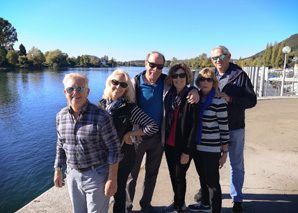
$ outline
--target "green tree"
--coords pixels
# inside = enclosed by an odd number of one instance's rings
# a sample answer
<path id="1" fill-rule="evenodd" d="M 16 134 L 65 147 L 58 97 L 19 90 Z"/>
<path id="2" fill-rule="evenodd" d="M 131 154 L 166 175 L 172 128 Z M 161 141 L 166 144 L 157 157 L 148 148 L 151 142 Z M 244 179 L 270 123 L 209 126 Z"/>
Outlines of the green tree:
<path id="1" fill-rule="evenodd" d="M 22 67 L 28 67 L 29 66 L 29 62 L 27 57 L 25 56 L 19 56 L 18 60 L 19 62 L 19 66 Z"/>
<path id="2" fill-rule="evenodd" d="M 69 58 L 68 56 L 67 59 L 66 58 L 68 64 L 70 64 L 68 65 L 72 67 L 76 66 L 77 62 L 77 58 L 73 57 Z"/>
<path id="3" fill-rule="evenodd" d="M 82 55 L 80 59 L 80 66 L 86 66 L 86 67 L 90 66 L 90 59 L 88 55 Z"/>
<path id="4" fill-rule="evenodd" d="M 264 65 L 266 66 L 270 66 L 270 62 L 272 54 L 272 45 L 271 43 L 267 43 L 264 56 L 263 57 Z"/>
<path id="5" fill-rule="evenodd" d="M 32 47 L 31 50 L 29 50 L 27 55 L 26 56 L 28 59 L 29 63 L 32 63 L 32 65 L 38 67 L 42 66 L 43 62 L 45 62 L 45 58 L 43 53 L 37 48 L 36 47 Z"/>
<path id="6" fill-rule="evenodd" d="M 48 66 L 53 67 L 55 66 L 56 68 L 61 67 L 66 67 L 68 64 L 66 60 L 66 59 L 68 56 L 67 54 L 62 52 L 61 50 L 57 49 L 53 51 L 46 52 L 45 57 L 45 61 Z"/>
<path id="7" fill-rule="evenodd" d="M 7 65 L 7 61 L 6 57 L 7 51 L 3 48 L 0 47 L 0 66 L 4 66 Z"/>
<path id="8" fill-rule="evenodd" d="M 22 56 L 26 56 L 27 52 L 26 53 L 26 49 L 23 44 L 20 44 L 19 49 L 19 55 Z"/>
<path id="9" fill-rule="evenodd" d="M 177 63 L 177 58 L 175 57 L 173 57 L 171 61 L 170 66 L 172 66 Z"/>
<path id="10" fill-rule="evenodd" d="M 0 18 L 0 47 L 11 46 L 17 41 L 18 41 L 17 37 L 17 33 L 15 28 L 11 25 L 11 23 L 6 20 L 5 20 L 2 18 Z"/>
<path id="11" fill-rule="evenodd" d="M 256 66 L 260 67 L 264 65 L 264 62 L 262 58 L 255 58 L 252 63 L 251 66 Z"/>
<path id="12" fill-rule="evenodd" d="M 19 57 L 18 53 L 15 51 L 8 51 L 7 56 L 6 54 L 6 58 L 8 62 L 8 63 L 14 66 L 17 65 L 18 61 L 18 57 Z"/>
<path id="13" fill-rule="evenodd" d="M 284 60 L 284 52 L 283 54 L 282 50 L 285 45 L 284 42 L 282 42 L 279 48 L 277 56 L 275 60 L 275 67 L 279 68 L 283 66 Z"/>
<path id="14" fill-rule="evenodd" d="M 275 42 L 272 49 L 271 64 L 272 67 L 275 67 L 275 63 L 278 52 L 278 50 L 279 46 L 277 42 L 275 40 Z"/>

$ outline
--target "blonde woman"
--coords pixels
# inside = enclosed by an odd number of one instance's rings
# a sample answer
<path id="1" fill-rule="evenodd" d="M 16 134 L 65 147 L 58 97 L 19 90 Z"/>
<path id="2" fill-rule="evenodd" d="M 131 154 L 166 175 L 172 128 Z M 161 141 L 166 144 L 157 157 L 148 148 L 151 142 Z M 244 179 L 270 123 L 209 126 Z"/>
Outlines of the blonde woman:
<path id="1" fill-rule="evenodd" d="M 106 87 L 103 95 L 103 99 L 99 101 L 98 105 L 110 113 L 113 119 L 121 144 L 121 152 L 123 157 L 119 164 L 117 183 L 118 183 L 118 188 L 117 192 L 114 196 L 114 200 L 113 213 L 120 213 L 125 212 L 126 193 L 125 189 L 128 176 L 133 167 L 136 154 L 132 138 L 134 136 L 153 135 L 158 131 L 158 127 L 153 120 L 134 103 L 133 104 L 134 94 L 130 78 L 130 77 L 126 71 L 118 69 L 113 72 L 106 80 Z M 133 131 L 133 124 L 137 124 L 142 128 Z"/>

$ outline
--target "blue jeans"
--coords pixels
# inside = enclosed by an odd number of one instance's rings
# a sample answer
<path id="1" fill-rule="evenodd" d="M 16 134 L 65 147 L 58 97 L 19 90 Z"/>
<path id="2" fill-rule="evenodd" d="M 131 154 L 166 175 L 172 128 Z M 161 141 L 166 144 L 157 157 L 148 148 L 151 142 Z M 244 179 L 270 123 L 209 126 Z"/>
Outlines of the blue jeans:
<path id="1" fill-rule="evenodd" d="M 245 130 L 243 129 L 238 129 L 236 130 L 230 130 L 230 141 L 231 141 L 228 148 L 229 152 L 230 166 L 230 194 L 234 202 L 242 202 L 243 200 L 242 187 L 243 187 L 245 171 L 244 170 L 244 154 L 245 134 Z"/>
<path id="2" fill-rule="evenodd" d="M 105 186 L 108 176 L 108 165 L 102 165 L 94 169 L 81 173 L 76 170 L 69 167 L 68 166 L 66 174 L 68 187 L 70 197 L 73 207 L 73 213 L 87 213 L 91 212 L 106 213 L 108 212 L 109 204 L 109 197 L 106 197 L 104 193 Z"/>

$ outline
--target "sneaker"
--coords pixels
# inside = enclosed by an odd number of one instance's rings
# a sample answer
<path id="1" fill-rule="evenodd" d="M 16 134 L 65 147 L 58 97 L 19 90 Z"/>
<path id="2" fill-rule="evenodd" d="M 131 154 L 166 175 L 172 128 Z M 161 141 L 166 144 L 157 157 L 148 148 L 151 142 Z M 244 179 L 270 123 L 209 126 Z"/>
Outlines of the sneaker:
<path id="1" fill-rule="evenodd" d="M 198 204 L 189 205 L 188 208 L 190 211 L 195 211 L 206 212 L 210 212 L 211 210 L 211 209 L 210 205 L 204 205 L 200 202 L 196 203 Z"/>
<path id="2" fill-rule="evenodd" d="M 234 203 L 232 211 L 234 213 L 243 213 L 244 212 L 243 207 L 243 206 L 242 202 L 234 202 Z"/>
<path id="3" fill-rule="evenodd" d="M 173 205 L 174 207 L 174 203 L 172 203 L 172 204 L 165 208 L 164 211 L 166 213 L 170 213 L 174 210 Z M 187 208 L 185 202 L 183 206 L 182 205 L 182 209 L 184 212 Z"/>

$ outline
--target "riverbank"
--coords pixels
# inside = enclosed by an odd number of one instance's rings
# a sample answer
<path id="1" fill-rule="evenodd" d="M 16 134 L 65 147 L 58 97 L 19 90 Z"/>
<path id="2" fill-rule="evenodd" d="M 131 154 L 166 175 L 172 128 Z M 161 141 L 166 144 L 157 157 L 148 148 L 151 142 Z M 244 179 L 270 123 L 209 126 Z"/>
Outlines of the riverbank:
<path id="1" fill-rule="evenodd" d="M 246 173 L 243 191 L 245 197 L 244 203 L 245 212 L 297 212 L 298 206 L 298 132 L 297 124 L 298 118 L 298 97 L 291 98 L 287 97 L 279 98 L 274 97 L 271 100 L 260 98 L 256 107 L 246 111 L 246 130 L 245 163 Z M 19 213 L 30 212 L 72 212 L 67 187 L 61 189 L 54 187 L 49 190 L 35 199 L 18 211 Z M 152 204 L 158 212 L 163 212 L 164 207 L 172 203 L 173 196 L 168 171 L 165 158 L 163 158 L 152 202 Z M 231 212 L 232 204 L 229 194 L 229 166 L 228 163 L 220 170 L 223 199 L 223 205 L 222 212 Z M 192 162 L 187 175 L 187 184 L 186 201 L 187 205 L 193 203 L 193 196 L 199 187 L 198 177 Z M 140 207 L 137 200 L 141 197 L 142 188 L 142 183 L 144 176 L 144 169 L 142 169 L 139 176 L 135 199 L 133 212 L 140 212 Z M 111 207 L 108 212 L 113 212 Z"/>

